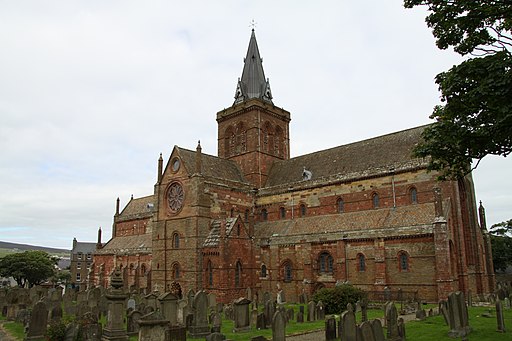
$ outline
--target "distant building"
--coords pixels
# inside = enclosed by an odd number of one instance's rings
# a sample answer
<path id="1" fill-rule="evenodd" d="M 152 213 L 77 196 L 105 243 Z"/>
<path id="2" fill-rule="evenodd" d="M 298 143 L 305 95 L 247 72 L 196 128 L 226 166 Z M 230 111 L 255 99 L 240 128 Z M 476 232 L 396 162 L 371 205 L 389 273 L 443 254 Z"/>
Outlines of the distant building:
<path id="1" fill-rule="evenodd" d="M 412 150 L 422 139 L 421 134 L 426 126 L 417 127 L 296 157 L 290 158 L 290 112 L 274 105 L 269 82 L 265 77 L 255 35 L 253 31 L 241 77 L 238 81 L 233 106 L 217 112 L 218 136 L 218 156 L 203 154 L 200 144 L 194 151 L 175 146 L 166 163 L 160 156 L 153 195 L 132 199 L 120 213 L 118 198 L 111 240 L 98 250 L 94 268 L 91 272 L 91 283 L 108 286 L 108 277 L 115 267 L 121 268 L 127 287 L 136 291 L 167 290 L 177 281 L 184 291 L 205 289 L 216 294 L 219 301 L 228 302 L 251 293 L 263 298 L 263 293 L 282 290 L 288 301 L 297 301 L 302 294 L 311 294 L 324 287 L 333 287 L 338 283 L 349 282 L 367 291 L 382 294 L 386 288 L 398 292 L 415 293 L 423 301 L 436 302 L 454 291 L 483 295 L 493 292 L 495 284 L 489 237 L 486 228 L 484 207 L 477 209 L 472 174 L 456 181 L 437 182 L 438 173 L 427 171 L 428 160 L 413 157 Z M 341 93 L 339 107 L 333 108 L 333 120 L 323 124 L 350 124 L 350 113 L 344 113 Z M 163 139 L 170 135 L 177 126 L 162 128 Z M 334 112 L 345 114 L 344 119 L 335 120 Z"/>
<path id="2" fill-rule="evenodd" d="M 75 237 L 73 240 L 73 247 L 71 251 L 70 267 L 71 279 L 71 285 L 78 288 L 86 289 L 87 285 L 87 280 L 89 272 L 93 264 L 94 260 L 93 254 L 96 248 L 97 243 L 84 242 L 78 242 Z"/>

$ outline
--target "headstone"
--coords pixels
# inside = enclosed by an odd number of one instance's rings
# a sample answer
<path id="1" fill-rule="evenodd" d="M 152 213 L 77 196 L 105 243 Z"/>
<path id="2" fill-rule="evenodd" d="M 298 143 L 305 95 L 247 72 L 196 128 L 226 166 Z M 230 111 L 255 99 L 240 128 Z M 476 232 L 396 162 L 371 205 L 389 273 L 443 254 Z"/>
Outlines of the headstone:
<path id="1" fill-rule="evenodd" d="M 164 317 L 169 321 L 172 326 L 177 325 L 178 305 L 178 298 L 174 294 L 170 293 L 163 293 L 157 298 L 160 303 L 160 309 Z"/>
<path id="2" fill-rule="evenodd" d="M 441 314 L 443 317 L 446 325 L 450 325 L 448 313 L 448 305 L 447 301 L 443 300 L 441 300 L 438 305 L 438 310 L 440 315 Z"/>
<path id="3" fill-rule="evenodd" d="M 130 335 L 137 334 L 139 333 L 139 324 L 138 322 L 141 318 L 143 316 L 142 313 L 137 310 L 132 310 L 127 316 L 127 330 Z"/>
<path id="4" fill-rule="evenodd" d="M 263 299 L 262 304 L 265 305 L 266 303 L 267 302 L 272 300 L 272 297 L 270 293 L 268 292 L 264 292 L 263 297 Z"/>
<path id="5" fill-rule="evenodd" d="M 60 304 L 53 307 L 50 312 L 50 317 L 51 321 L 58 322 L 62 319 L 63 315 L 63 311 L 61 306 Z"/>
<path id="6" fill-rule="evenodd" d="M 265 318 L 265 314 L 263 313 L 258 313 L 257 318 L 256 325 L 256 329 L 260 330 L 262 329 L 266 329 L 267 327 L 266 321 Z"/>
<path id="7" fill-rule="evenodd" d="M 472 307 L 473 306 L 473 302 L 472 291 L 470 290 L 468 290 L 468 306 Z"/>
<path id="8" fill-rule="evenodd" d="M 400 338 L 398 328 L 398 313 L 394 303 L 391 303 L 386 306 L 386 313 L 387 335 L 387 339 L 390 340 L 400 340 Z"/>
<path id="9" fill-rule="evenodd" d="M 165 318 L 159 311 L 155 311 L 151 313 L 143 316 L 142 316 L 139 322 L 140 327 L 138 341 L 163 341 L 167 340 L 167 336 L 170 324 Z"/>
<path id="10" fill-rule="evenodd" d="M 386 286 L 384 289 L 384 300 L 386 301 L 390 301 L 391 299 L 391 292 L 390 288 Z"/>
<path id="11" fill-rule="evenodd" d="M 361 321 L 364 322 L 368 320 L 368 312 L 367 314 L 368 308 L 368 302 L 367 298 L 363 298 L 360 302 L 361 312 L 361 317 L 362 315 Z"/>
<path id="12" fill-rule="evenodd" d="M 220 332 L 216 332 L 206 336 L 206 341 L 221 341 L 226 340 L 226 336 L 220 333 Z"/>
<path id="13" fill-rule="evenodd" d="M 258 312 L 259 311 L 255 308 L 251 310 L 250 317 L 250 324 L 252 328 L 255 328 L 257 324 Z"/>
<path id="14" fill-rule="evenodd" d="M 249 340 L 252 341 L 269 341 L 263 336 L 256 336 L 254 337 L 253 337 Z"/>
<path id="15" fill-rule="evenodd" d="M 319 301 L 316 306 L 316 319 L 319 320 L 324 320 L 325 318 L 325 311 L 323 303 L 320 301 Z"/>
<path id="16" fill-rule="evenodd" d="M 46 332 L 47 326 L 48 310 L 45 303 L 40 301 L 41 302 L 36 303 L 31 313 L 30 320 L 26 334 L 26 340 L 38 340 L 43 339 Z"/>
<path id="17" fill-rule="evenodd" d="M 242 331 L 246 331 L 250 329 L 249 305 L 251 302 L 248 298 L 240 298 L 234 302 L 234 331 L 237 332 Z"/>
<path id="18" fill-rule="evenodd" d="M 265 316 L 265 320 L 267 324 L 267 327 L 270 327 L 272 322 L 273 317 L 275 313 L 275 305 L 273 301 L 269 300 L 270 301 L 266 301 L 265 306 L 265 311 L 264 309 Z"/>
<path id="19" fill-rule="evenodd" d="M 497 327 L 497 331 L 501 333 L 503 333 L 507 330 L 505 330 L 505 325 L 503 307 L 502 302 L 498 299 L 497 299 L 495 304 L 496 308 Z"/>
<path id="20" fill-rule="evenodd" d="M 369 321 L 364 321 L 366 322 L 362 322 L 362 323 L 359 327 L 360 332 L 361 336 L 361 341 L 373 341 L 375 340 L 374 331 L 373 333 L 372 323 Z"/>
<path id="21" fill-rule="evenodd" d="M 307 321 L 309 322 L 316 321 L 316 305 L 314 301 L 310 301 L 308 304 L 308 310 Z"/>
<path id="22" fill-rule="evenodd" d="M 372 326 L 373 334 L 375 338 L 375 341 L 384 341 L 385 339 L 385 338 L 382 326 L 380 319 L 376 319 L 372 321 L 371 322 Z"/>
<path id="23" fill-rule="evenodd" d="M 463 292 L 456 292 L 454 293 L 450 293 L 448 297 L 448 318 L 450 329 L 449 333 L 448 333 L 450 337 L 464 337 L 470 333 L 471 329 L 468 322 L 468 313 L 466 304 Z"/>
<path id="24" fill-rule="evenodd" d="M 337 337 L 336 328 L 336 320 L 334 317 L 330 317 L 325 320 L 325 340 L 328 341 L 335 341 Z"/>
<path id="25" fill-rule="evenodd" d="M 397 322 L 397 323 L 398 330 L 399 340 L 403 341 L 406 340 L 406 335 L 405 324 L 403 318 L 399 318 Z"/>
<path id="26" fill-rule="evenodd" d="M 304 323 L 304 312 L 299 311 L 297 314 L 296 318 L 296 322 L 299 323 Z"/>
<path id="27" fill-rule="evenodd" d="M 210 333 L 208 325 L 208 300 L 207 295 L 205 291 L 201 290 L 196 293 L 193 299 L 193 319 L 192 324 L 189 328 L 190 337 L 194 338 L 206 336 Z"/>
<path id="28" fill-rule="evenodd" d="M 340 326 L 341 332 L 341 339 L 344 341 L 357 341 L 357 328 L 355 315 L 353 311 L 352 305 L 348 304 L 347 307 L 347 311 L 343 312 L 341 316 L 341 322 L 340 320 L 341 328 Z"/>
<path id="29" fill-rule="evenodd" d="M 416 319 L 420 320 L 421 321 L 422 321 L 426 319 L 426 311 L 423 309 L 418 309 L 416 312 Z"/>
<path id="30" fill-rule="evenodd" d="M 128 298 L 127 305 L 127 309 L 133 308 L 131 309 L 135 310 L 136 308 L 136 302 L 134 298 L 132 296 L 129 300 Z"/>
<path id="31" fill-rule="evenodd" d="M 284 341 L 286 338 L 285 333 L 286 323 L 285 318 L 281 311 L 276 311 L 273 317 L 272 322 L 272 341 Z"/>
<path id="32" fill-rule="evenodd" d="M 287 321 L 292 321 L 294 318 L 294 309 L 292 308 L 290 308 L 286 310 L 287 317 Z"/>
<path id="33" fill-rule="evenodd" d="M 102 334 L 102 329 L 101 325 L 98 321 L 97 315 L 89 312 L 82 316 L 79 322 L 80 328 L 80 334 L 83 340 L 92 341 L 100 341 Z"/>
<path id="34" fill-rule="evenodd" d="M 124 326 L 125 302 L 127 296 L 123 291 L 123 280 L 122 273 L 118 267 L 116 267 L 111 276 L 111 287 L 109 292 L 106 296 L 108 303 L 108 309 L 107 320 L 102 339 L 106 341 L 111 340 L 119 341 L 120 340 L 129 340 Z"/>
<path id="35" fill-rule="evenodd" d="M 509 309 L 511 308 L 511 305 L 509 297 L 505 297 L 504 301 L 503 299 L 503 304 L 504 308 L 508 310 Z"/>
<path id="36" fill-rule="evenodd" d="M 211 309 L 216 309 L 216 303 L 217 305 L 216 299 L 216 295 L 213 293 L 208 293 L 208 308 Z"/>
<path id="37" fill-rule="evenodd" d="M 221 314 L 217 312 L 213 312 L 212 317 L 212 325 L 211 332 L 214 333 L 219 333 L 221 332 L 222 324 L 222 319 Z"/>

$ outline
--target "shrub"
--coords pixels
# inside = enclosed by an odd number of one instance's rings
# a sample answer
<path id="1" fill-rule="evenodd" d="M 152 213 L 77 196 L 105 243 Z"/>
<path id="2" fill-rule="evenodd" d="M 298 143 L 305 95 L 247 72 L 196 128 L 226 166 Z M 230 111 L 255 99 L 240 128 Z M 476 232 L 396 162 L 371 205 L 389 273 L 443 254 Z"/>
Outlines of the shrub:
<path id="1" fill-rule="evenodd" d="M 46 337 L 48 341 L 63 341 L 65 340 L 66 330 L 66 325 L 63 321 L 55 322 L 57 321 L 52 321 L 48 327 L 46 333 Z"/>
<path id="2" fill-rule="evenodd" d="M 351 285 L 347 284 L 343 284 L 332 288 L 324 288 L 317 291 L 313 296 L 313 300 L 316 302 L 321 301 L 324 305 L 325 312 L 328 314 L 339 314 L 345 310 L 348 303 L 354 304 L 359 300 L 366 297 L 366 293 L 362 290 Z"/>

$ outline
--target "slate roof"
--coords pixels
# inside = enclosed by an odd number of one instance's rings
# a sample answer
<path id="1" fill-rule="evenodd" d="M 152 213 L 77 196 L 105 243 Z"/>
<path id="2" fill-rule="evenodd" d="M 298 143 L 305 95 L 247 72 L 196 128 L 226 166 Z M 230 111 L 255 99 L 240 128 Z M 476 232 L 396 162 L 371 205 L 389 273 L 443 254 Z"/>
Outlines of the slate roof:
<path id="1" fill-rule="evenodd" d="M 335 240 L 343 238 L 351 238 L 356 239 L 374 237 L 381 237 L 415 235 L 432 232 L 432 224 L 435 218 L 435 209 L 433 203 L 420 204 L 403 206 L 395 208 L 387 208 L 343 213 L 338 214 L 315 216 L 267 222 L 261 222 L 255 225 L 255 238 L 260 239 L 266 239 L 270 242 L 283 243 L 284 239 L 289 243 L 295 243 L 301 240 L 317 241 L 321 238 Z"/>
<path id="2" fill-rule="evenodd" d="M 231 160 L 224 159 L 214 156 L 202 153 L 201 156 L 201 172 L 203 176 L 210 177 L 218 179 L 227 180 L 248 184 L 245 179 L 241 171 L 235 162 Z M 195 166 L 196 151 L 193 151 L 176 146 L 177 150 L 189 172 L 193 173 Z"/>
<path id="3" fill-rule="evenodd" d="M 220 234 L 221 220 L 213 220 L 211 224 L 211 229 L 209 234 L 205 240 L 203 244 L 203 247 L 217 247 L 219 243 L 220 238 Z M 226 218 L 226 236 L 229 236 L 236 222 L 237 218 Z"/>
<path id="4" fill-rule="evenodd" d="M 75 244 L 70 253 L 75 254 L 79 253 L 86 254 L 91 253 L 91 254 L 95 251 L 97 243 L 83 242 L 76 242 L 76 246 Z"/>
<path id="5" fill-rule="evenodd" d="M 357 178 L 375 176 L 387 172 L 392 168 L 396 172 L 427 166 L 427 160 L 412 157 L 412 149 L 421 139 L 421 133 L 426 125 L 365 140 L 320 151 L 286 160 L 274 162 L 270 170 L 268 179 L 265 187 L 288 185 L 299 182 L 303 182 L 303 172 L 305 168 L 312 173 L 311 180 L 306 181 L 327 180 L 345 180 Z"/>
<path id="6" fill-rule="evenodd" d="M 98 254 L 126 253 L 141 252 L 151 252 L 152 244 L 152 238 L 151 233 L 147 233 L 142 235 L 124 236 L 117 236 L 105 244 L 103 248 L 96 251 L 95 253 Z"/>
<path id="7" fill-rule="evenodd" d="M 154 195 L 150 195 L 143 197 L 139 198 L 131 199 L 119 215 L 118 217 L 118 221 L 126 220 L 131 219 L 143 218 L 151 216 L 153 208 L 149 207 L 154 204 Z"/>

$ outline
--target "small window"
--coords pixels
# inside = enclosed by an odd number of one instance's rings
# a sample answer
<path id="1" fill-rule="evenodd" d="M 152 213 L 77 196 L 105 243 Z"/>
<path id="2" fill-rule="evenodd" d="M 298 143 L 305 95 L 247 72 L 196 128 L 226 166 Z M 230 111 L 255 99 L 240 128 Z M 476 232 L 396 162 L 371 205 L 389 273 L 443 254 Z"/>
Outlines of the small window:
<path id="1" fill-rule="evenodd" d="M 78 260 L 82 260 L 83 255 L 80 251 L 77 255 L 77 258 Z"/>
<path id="2" fill-rule="evenodd" d="M 319 269 L 321 273 L 333 273 L 333 257 L 327 252 L 322 252 L 319 257 Z"/>
<path id="3" fill-rule="evenodd" d="M 409 191 L 410 202 L 413 204 L 417 204 L 418 203 L 417 196 L 417 189 L 414 187 L 412 187 Z"/>
<path id="4" fill-rule="evenodd" d="M 339 213 L 343 213 L 344 209 L 344 203 L 342 199 L 340 198 L 338 198 L 337 203 L 337 212 Z"/>
<path id="5" fill-rule="evenodd" d="M 286 211 L 284 207 L 280 207 L 279 211 L 280 213 L 280 219 L 285 219 L 286 217 Z"/>
<path id="6" fill-rule="evenodd" d="M 173 279 L 178 280 L 180 279 L 180 265 L 178 263 L 174 263 L 172 267 L 172 275 Z"/>
<path id="7" fill-rule="evenodd" d="M 399 266 L 400 271 L 407 272 L 405 271 L 409 271 L 409 259 L 408 255 L 405 251 L 401 251 L 398 256 Z"/>
<path id="8" fill-rule="evenodd" d="M 241 285 L 242 270 L 242 266 L 240 262 L 241 261 L 237 261 L 236 265 L 235 274 L 235 287 L 240 287 Z"/>
<path id="9" fill-rule="evenodd" d="M 134 265 L 132 262 L 129 266 L 129 271 L 131 276 L 133 274 L 134 266 Z"/>
<path id="10" fill-rule="evenodd" d="M 87 260 L 91 260 L 92 259 L 92 255 L 93 254 L 89 253 L 87 255 Z"/>
<path id="11" fill-rule="evenodd" d="M 301 217 L 305 217 L 306 215 L 306 206 L 305 204 L 301 204 L 300 207 L 300 215 Z"/>
<path id="12" fill-rule="evenodd" d="M 178 249 L 180 248 L 180 237 L 178 233 L 176 232 L 174 232 L 172 238 L 172 244 L 173 248 Z"/>
<path id="13" fill-rule="evenodd" d="M 81 269 L 81 262 L 78 262 L 77 265 L 76 269 L 77 267 L 77 270 L 79 270 Z"/>
<path id="14" fill-rule="evenodd" d="M 90 269 L 92 264 L 93 263 L 89 262 L 87 264 L 87 268 Z"/>
<path id="15" fill-rule="evenodd" d="M 267 277 L 267 268 L 265 264 L 264 263 L 261 267 L 261 276 L 259 277 Z"/>
<path id="16" fill-rule="evenodd" d="M 358 262 L 358 270 L 359 272 L 363 272 L 366 271 L 365 256 L 362 254 L 358 254 L 357 260 Z"/>
<path id="17" fill-rule="evenodd" d="M 207 282 L 209 287 L 213 286 L 213 269 L 211 261 L 209 260 L 207 264 L 207 274 L 208 278 Z"/>
<path id="18" fill-rule="evenodd" d="M 230 217 L 233 218 L 234 216 L 234 208 L 231 208 L 230 213 Z"/>
<path id="19" fill-rule="evenodd" d="M 81 280 L 81 275 L 82 274 L 78 273 L 76 275 L 76 282 L 80 282 Z"/>
<path id="20" fill-rule="evenodd" d="M 140 272 L 141 276 L 145 276 L 146 274 L 146 267 L 144 263 L 143 265 L 142 263 Z"/>
<path id="21" fill-rule="evenodd" d="M 379 195 L 376 193 L 374 193 L 372 197 L 373 204 L 373 208 L 378 208 L 379 206 Z"/>
<path id="22" fill-rule="evenodd" d="M 268 213 L 266 209 L 262 209 L 261 214 L 262 220 L 264 221 L 268 220 Z"/>
<path id="23" fill-rule="evenodd" d="M 285 282 L 291 282 L 293 278 L 292 270 L 292 266 L 290 262 L 288 261 L 284 263 L 283 268 L 283 278 Z"/>

